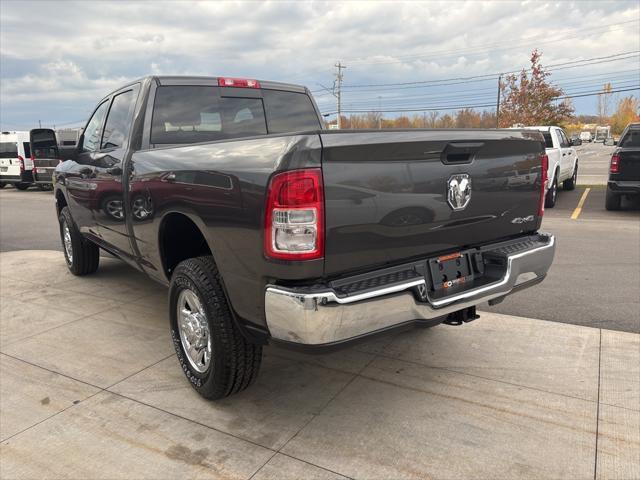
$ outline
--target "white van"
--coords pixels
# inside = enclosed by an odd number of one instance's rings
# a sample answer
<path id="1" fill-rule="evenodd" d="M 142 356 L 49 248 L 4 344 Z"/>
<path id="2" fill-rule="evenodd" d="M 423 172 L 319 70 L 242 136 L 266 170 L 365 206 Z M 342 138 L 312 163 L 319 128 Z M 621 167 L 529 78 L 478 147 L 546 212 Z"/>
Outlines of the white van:
<path id="1" fill-rule="evenodd" d="M 591 142 L 592 140 L 592 135 L 590 131 L 582 131 L 580 134 L 580 139 L 584 142 Z"/>
<path id="2" fill-rule="evenodd" d="M 0 132 L 0 188 L 4 188 L 8 184 L 13 184 L 18 190 L 25 190 L 33 183 L 33 164 L 30 146 L 30 136 L 29 132 Z"/>

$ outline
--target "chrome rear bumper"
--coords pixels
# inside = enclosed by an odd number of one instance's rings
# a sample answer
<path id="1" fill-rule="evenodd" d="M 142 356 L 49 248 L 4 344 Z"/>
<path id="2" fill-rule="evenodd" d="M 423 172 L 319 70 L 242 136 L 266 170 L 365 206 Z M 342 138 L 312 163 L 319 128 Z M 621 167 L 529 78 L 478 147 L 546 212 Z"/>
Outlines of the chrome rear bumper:
<path id="1" fill-rule="evenodd" d="M 491 300 L 506 296 L 517 287 L 523 288 L 544 277 L 551 265 L 555 251 L 555 236 L 544 236 L 547 242 L 535 248 L 507 256 L 505 273 L 500 279 L 491 283 L 437 299 L 429 297 L 427 282 L 421 278 L 353 296 L 339 296 L 334 289 L 293 289 L 272 285 L 267 286 L 265 294 L 265 311 L 268 328 L 273 338 L 293 343 L 308 345 L 321 345 L 337 343 L 416 320 L 434 319 Z M 425 301 L 418 301 L 414 291 L 420 288 L 427 292 Z"/>

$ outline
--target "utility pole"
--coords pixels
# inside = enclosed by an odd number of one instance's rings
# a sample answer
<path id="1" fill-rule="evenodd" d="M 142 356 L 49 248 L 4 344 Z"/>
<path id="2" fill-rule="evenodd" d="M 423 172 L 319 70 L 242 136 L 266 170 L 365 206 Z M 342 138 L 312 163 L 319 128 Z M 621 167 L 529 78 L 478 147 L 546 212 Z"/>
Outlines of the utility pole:
<path id="1" fill-rule="evenodd" d="M 378 105 L 379 109 L 378 114 L 379 115 L 378 120 L 378 129 L 381 129 L 382 114 L 381 109 L 381 96 L 378 96 Z"/>
<path id="2" fill-rule="evenodd" d="M 337 100 L 337 128 L 341 130 L 341 91 L 343 76 L 342 69 L 346 69 L 346 66 L 342 65 L 339 60 L 335 65 L 337 69 L 335 76 L 336 76 L 336 80 L 334 82 L 334 95 Z"/>
<path id="3" fill-rule="evenodd" d="M 39 128 L 41 128 L 41 120 L 39 120 Z"/>
<path id="4" fill-rule="evenodd" d="M 496 115 L 496 128 L 499 128 L 499 118 L 500 104 L 501 86 L 501 82 L 502 74 L 500 74 L 498 78 L 498 90 L 497 94 Z"/>

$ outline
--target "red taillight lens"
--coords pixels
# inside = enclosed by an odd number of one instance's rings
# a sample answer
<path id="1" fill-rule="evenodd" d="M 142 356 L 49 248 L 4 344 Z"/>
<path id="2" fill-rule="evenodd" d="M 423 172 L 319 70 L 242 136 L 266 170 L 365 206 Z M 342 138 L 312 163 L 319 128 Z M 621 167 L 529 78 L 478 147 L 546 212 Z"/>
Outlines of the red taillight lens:
<path id="1" fill-rule="evenodd" d="M 618 155 L 614 155 L 611 157 L 610 166 L 610 173 L 619 173 L 619 169 L 620 165 L 619 166 L 620 161 L 620 157 Z"/>
<path id="2" fill-rule="evenodd" d="M 37 172 L 37 168 L 35 162 L 35 157 L 32 155 L 30 159 L 31 159 L 32 165 L 32 170 L 35 175 Z"/>
<path id="3" fill-rule="evenodd" d="M 24 159 L 22 156 L 18 156 L 18 158 L 20 166 L 20 171 L 22 174 L 25 170 L 25 166 Z"/>
<path id="4" fill-rule="evenodd" d="M 306 169 L 281 173 L 273 176 L 270 183 L 267 196 L 265 219 L 264 245 L 265 255 L 272 258 L 287 260 L 306 260 L 322 258 L 324 254 L 324 201 L 323 194 L 322 173 L 320 169 Z"/>
<path id="5" fill-rule="evenodd" d="M 218 85 L 222 87 L 227 87 L 250 88 L 260 88 L 260 84 L 257 80 L 247 79 L 234 78 L 222 77 L 218 77 Z"/>
<path id="6" fill-rule="evenodd" d="M 548 179 L 548 166 L 549 160 L 547 154 L 542 154 L 540 157 L 541 161 L 540 192 L 539 204 L 538 209 L 538 216 L 544 216 L 544 209 L 546 190 L 546 186 Z"/>

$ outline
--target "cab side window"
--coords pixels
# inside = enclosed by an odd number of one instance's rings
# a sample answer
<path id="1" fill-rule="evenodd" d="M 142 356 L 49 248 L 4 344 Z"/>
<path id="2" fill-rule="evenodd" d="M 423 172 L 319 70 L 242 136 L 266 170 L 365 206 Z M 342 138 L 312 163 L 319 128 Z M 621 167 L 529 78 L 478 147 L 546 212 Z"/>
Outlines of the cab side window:
<path id="1" fill-rule="evenodd" d="M 115 95 L 110 109 L 106 121 L 101 145 L 101 149 L 112 149 L 124 147 L 127 142 L 132 123 L 138 88 L 137 88 Z"/>
<path id="2" fill-rule="evenodd" d="M 103 123 L 110 102 L 106 101 L 98 106 L 86 127 L 84 134 L 82 148 L 82 152 L 94 152 L 99 150 Z"/>
<path id="3" fill-rule="evenodd" d="M 566 148 L 570 146 L 570 143 L 563 130 L 558 130 L 559 138 L 560 136 L 561 147 Z"/>

